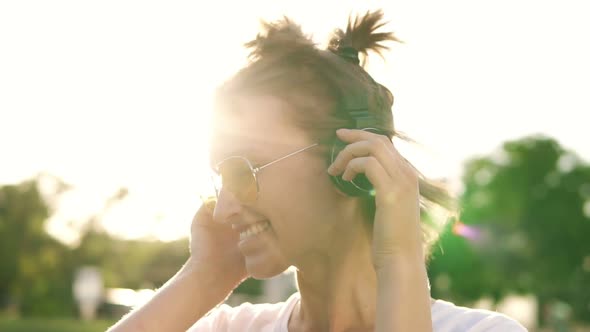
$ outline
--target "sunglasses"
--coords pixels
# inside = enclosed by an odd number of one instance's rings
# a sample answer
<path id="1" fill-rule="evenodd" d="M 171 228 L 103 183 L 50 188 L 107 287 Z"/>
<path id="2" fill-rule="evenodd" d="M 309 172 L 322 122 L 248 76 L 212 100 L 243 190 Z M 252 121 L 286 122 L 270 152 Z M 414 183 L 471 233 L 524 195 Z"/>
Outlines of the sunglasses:
<path id="1" fill-rule="evenodd" d="M 254 203 L 257 200 L 259 192 L 259 185 L 257 176 L 259 172 L 271 165 L 312 148 L 320 144 L 315 142 L 314 144 L 304 147 L 272 161 L 255 168 L 248 159 L 242 156 L 231 156 L 217 163 L 214 169 L 213 181 L 215 189 L 216 197 L 219 200 L 219 195 L 222 188 L 229 191 L 239 200 L 243 203 L 248 204 Z"/>

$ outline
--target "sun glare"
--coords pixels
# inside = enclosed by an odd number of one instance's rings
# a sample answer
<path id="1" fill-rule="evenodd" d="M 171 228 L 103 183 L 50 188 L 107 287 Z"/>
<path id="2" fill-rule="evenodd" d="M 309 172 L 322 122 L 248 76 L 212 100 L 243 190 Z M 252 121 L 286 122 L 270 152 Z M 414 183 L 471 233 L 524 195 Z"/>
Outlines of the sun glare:
<path id="1" fill-rule="evenodd" d="M 534 1 L 481 3 L 459 0 L 442 3 L 432 1 L 428 5 L 412 2 L 386 4 L 378 1 L 360 2 L 351 0 L 306 3 L 266 1 L 238 2 L 216 2 L 187 4 L 183 6 L 136 1 L 88 3 L 66 2 L 37 2 L 34 10 L 23 2 L 7 2 L 0 12 L 0 42 L 9 52 L 0 52 L 0 110 L 8 114 L 0 132 L 3 155 L 0 183 L 15 183 L 43 171 L 61 178 L 72 187 L 48 225 L 50 232 L 65 242 L 75 243 L 78 224 L 98 214 L 105 229 L 124 238 L 150 238 L 169 240 L 188 235 L 189 222 L 200 205 L 200 195 L 211 193 L 208 172 L 209 119 L 214 88 L 246 62 L 246 52 L 241 45 L 256 35 L 259 18 L 276 19 L 287 13 L 321 44 L 334 27 L 343 27 L 348 13 L 383 7 L 392 29 L 405 44 L 392 44 L 385 63 L 377 57 L 370 59 L 369 70 L 376 80 L 390 88 L 396 97 L 394 112 L 396 127 L 428 148 L 424 149 L 399 144 L 400 150 L 428 176 L 458 181 L 463 160 L 475 154 L 490 152 L 502 141 L 538 131 L 560 139 L 585 157 L 590 156 L 589 146 L 579 137 L 585 134 L 585 122 L 572 120 L 590 106 L 585 95 L 590 78 L 589 51 L 580 43 L 588 26 L 584 11 L 565 4 L 557 6 Z M 128 195 L 105 210 L 104 202 L 120 188 L 128 188 Z M 555 110 L 567 121 L 555 121 Z"/>

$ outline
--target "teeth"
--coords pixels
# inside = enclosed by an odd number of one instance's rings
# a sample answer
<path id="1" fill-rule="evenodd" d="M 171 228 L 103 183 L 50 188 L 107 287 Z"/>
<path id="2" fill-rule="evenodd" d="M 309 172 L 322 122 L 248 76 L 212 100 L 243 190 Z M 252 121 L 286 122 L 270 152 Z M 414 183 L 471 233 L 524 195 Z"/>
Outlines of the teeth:
<path id="1" fill-rule="evenodd" d="M 242 240 L 249 237 L 260 233 L 264 231 L 270 227 L 269 222 L 265 222 L 263 223 L 254 224 L 244 231 L 240 232 L 240 240 Z"/>

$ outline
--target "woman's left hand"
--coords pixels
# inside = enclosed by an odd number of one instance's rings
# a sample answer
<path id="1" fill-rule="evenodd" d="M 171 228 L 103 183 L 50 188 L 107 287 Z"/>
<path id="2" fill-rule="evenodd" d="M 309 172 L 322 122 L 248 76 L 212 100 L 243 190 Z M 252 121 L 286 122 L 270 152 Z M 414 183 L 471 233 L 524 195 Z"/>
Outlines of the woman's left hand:
<path id="1" fill-rule="evenodd" d="M 398 152 L 388 137 L 370 132 L 356 129 L 339 129 L 337 133 L 338 138 L 348 144 L 339 154 L 327 172 L 332 175 L 342 175 L 343 179 L 349 181 L 354 178 L 357 174 L 364 173 L 375 189 L 376 212 L 373 227 L 373 263 L 376 270 L 395 264 L 400 259 L 417 263 L 423 261 L 423 251 L 422 247 L 423 237 L 420 225 L 419 184 L 419 178 L 416 171 Z"/>

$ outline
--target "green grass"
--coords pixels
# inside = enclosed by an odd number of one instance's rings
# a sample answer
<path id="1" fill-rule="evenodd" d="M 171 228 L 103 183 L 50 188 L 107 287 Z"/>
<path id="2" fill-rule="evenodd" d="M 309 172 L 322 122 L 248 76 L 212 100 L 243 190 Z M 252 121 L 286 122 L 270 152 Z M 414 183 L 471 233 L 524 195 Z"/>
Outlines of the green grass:
<path id="1" fill-rule="evenodd" d="M 31 319 L 22 319 L 4 318 L 0 317 L 0 331 L 5 332 L 103 332 L 115 322 L 111 321 L 105 321 L 103 320 L 88 322 L 81 321 L 73 319 L 41 319 L 37 318 Z"/>

